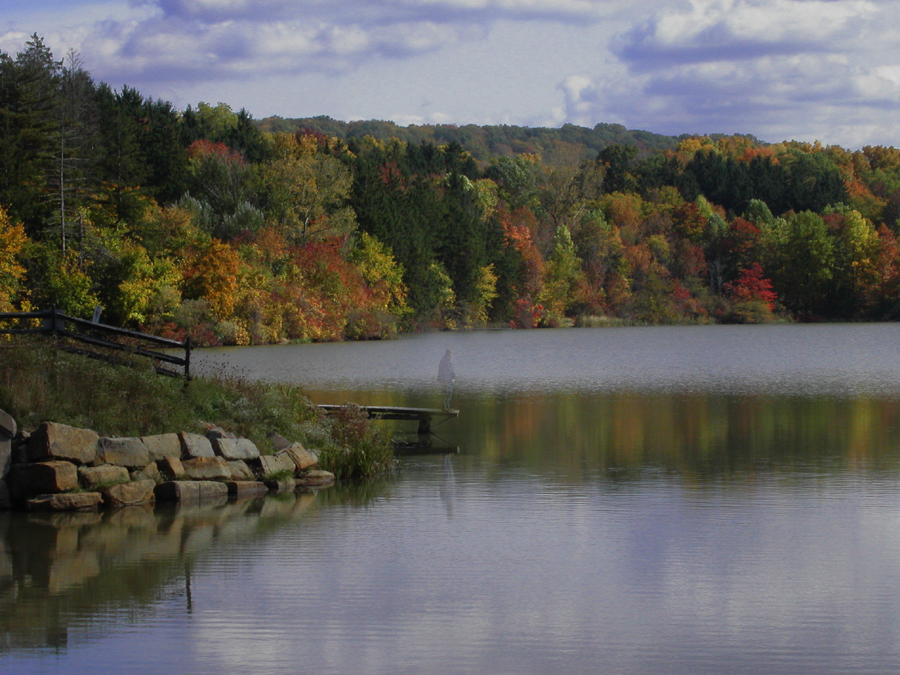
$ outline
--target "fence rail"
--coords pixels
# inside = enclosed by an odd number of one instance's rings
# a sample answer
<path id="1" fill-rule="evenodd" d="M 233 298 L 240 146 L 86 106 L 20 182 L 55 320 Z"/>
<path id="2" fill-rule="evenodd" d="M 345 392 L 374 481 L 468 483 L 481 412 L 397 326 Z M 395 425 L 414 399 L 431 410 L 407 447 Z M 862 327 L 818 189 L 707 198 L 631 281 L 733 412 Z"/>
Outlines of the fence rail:
<path id="1" fill-rule="evenodd" d="M 0 335 L 47 334 L 70 339 L 88 345 L 94 349 L 79 348 L 62 344 L 61 349 L 112 362 L 120 362 L 124 359 L 116 354 L 139 356 L 153 360 L 156 371 L 160 374 L 191 379 L 190 369 L 191 343 L 190 336 L 182 342 L 69 316 L 52 308 L 44 311 L 9 313 L 0 313 Z M 184 352 L 184 356 L 153 350 L 153 346 Z M 11 328 L 3 327 L 9 322 L 17 322 L 20 327 Z M 182 373 L 161 364 L 184 368 Z M 41 320 L 40 326 L 26 325 Z M 97 347 L 107 352 L 96 351 Z"/>

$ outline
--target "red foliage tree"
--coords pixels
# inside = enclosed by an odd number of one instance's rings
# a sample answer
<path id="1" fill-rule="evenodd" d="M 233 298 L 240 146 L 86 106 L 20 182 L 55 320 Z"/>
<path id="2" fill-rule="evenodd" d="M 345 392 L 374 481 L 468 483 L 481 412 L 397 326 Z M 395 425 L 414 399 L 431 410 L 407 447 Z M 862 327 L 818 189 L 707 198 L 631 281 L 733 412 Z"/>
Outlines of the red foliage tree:
<path id="1" fill-rule="evenodd" d="M 765 277 L 761 266 L 757 263 L 752 263 L 749 268 L 742 269 L 736 281 L 725 284 L 724 288 L 734 302 L 758 301 L 767 305 L 770 311 L 774 309 L 774 305 L 778 296 L 774 291 L 771 281 Z"/>

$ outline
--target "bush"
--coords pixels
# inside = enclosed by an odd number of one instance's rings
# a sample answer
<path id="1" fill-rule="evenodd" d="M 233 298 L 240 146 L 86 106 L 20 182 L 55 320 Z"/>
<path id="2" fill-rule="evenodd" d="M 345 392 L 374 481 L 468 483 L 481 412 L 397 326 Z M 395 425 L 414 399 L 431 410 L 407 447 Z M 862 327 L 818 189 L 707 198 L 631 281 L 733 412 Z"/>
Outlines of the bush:
<path id="1" fill-rule="evenodd" d="M 331 418 L 330 435 L 331 443 L 323 447 L 319 459 L 319 467 L 331 472 L 339 479 L 353 479 L 369 477 L 394 468 L 395 460 L 390 436 L 370 423 L 365 412 L 358 406 L 346 404 Z"/>

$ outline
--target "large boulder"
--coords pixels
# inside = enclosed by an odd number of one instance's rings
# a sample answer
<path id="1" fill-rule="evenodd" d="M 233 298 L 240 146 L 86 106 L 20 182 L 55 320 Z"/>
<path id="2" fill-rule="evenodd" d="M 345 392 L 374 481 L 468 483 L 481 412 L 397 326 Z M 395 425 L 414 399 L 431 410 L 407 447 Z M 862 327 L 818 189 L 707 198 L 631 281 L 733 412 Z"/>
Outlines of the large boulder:
<path id="1" fill-rule="evenodd" d="M 150 461 L 149 452 L 140 438 L 121 438 L 105 437 L 99 439 L 97 447 L 97 462 L 135 469 L 145 467 Z"/>
<path id="2" fill-rule="evenodd" d="M 17 435 L 17 426 L 14 418 L 4 411 L 0 409 L 0 434 L 3 434 L 7 436 L 11 439 Z"/>
<path id="3" fill-rule="evenodd" d="M 130 472 L 131 481 L 150 480 L 156 483 L 162 481 L 162 475 L 156 463 L 151 461 L 148 465 L 139 469 Z"/>
<path id="4" fill-rule="evenodd" d="M 227 460 L 250 460 L 258 458 L 260 454 L 255 444 L 248 439 L 243 438 L 235 439 L 222 437 L 212 438 L 213 448 L 216 454 Z"/>
<path id="5" fill-rule="evenodd" d="M 318 463 L 318 455 L 312 451 L 305 448 L 300 442 L 293 444 L 282 452 L 290 458 L 298 472 L 306 471 Z"/>
<path id="6" fill-rule="evenodd" d="M 102 496 L 98 493 L 94 492 L 87 492 L 83 493 L 55 494 L 40 495 L 26 501 L 29 510 L 44 510 L 59 511 L 93 509 L 97 507 L 102 500 Z"/>
<path id="7" fill-rule="evenodd" d="M 255 481 L 255 475 L 246 462 L 239 460 L 226 462 L 231 473 L 232 480 L 237 481 Z"/>
<path id="8" fill-rule="evenodd" d="M 101 466 L 91 467 L 79 467 L 77 472 L 81 486 L 90 490 L 103 486 L 109 486 L 120 483 L 128 482 L 130 479 L 128 468 L 106 464 Z"/>
<path id="9" fill-rule="evenodd" d="M 297 485 L 307 487 L 323 487 L 331 485 L 335 482 L 335 477 L 333 473 L 322 470 L 311 470 L 297 478 Z"/>
<path id="10" fill-rule="evenodd" d="M 230 481 L 233 477 L 226 461 L 222 457 L 202 458 L 189 459 L 182 462 L 186 476 L 195 481 Z"/>
<path id="11" fill-rule="evenodd" d="M 8 480 L 12 499 L 23 499 L 45 494 L 66 492 L 78 488 L 78 476 L 76 467 L 73 463 L 55 460 L 46 462 L 13 465 L 10 471 Z"/>
<path id="12" fill-rule="evenodd" d="M 270 489 L 262 482 L 243 480 L 229 481 L 227 484 L 228 494 L 237 497 L 243 497 L 264 494 Z"/>
<path id="13" fill-rule="evenodd" d="M 206 457 L 211 458 L 215 456 L 211 443 L 206 437 L 201 435 L 187 432 L 179 432 L 182 448 L 182 457 L 186 459 Z"/>
<path id="14" fill-rule="evenodd" d="M 139 481 L 120 484 L 109 488 L 103 491 L 103 498 L 105 503 L 112 506 L 126 506 L 149 503 L 154 501 L 156 483 L 151 480 L 143 480 Z"/>
<path id="15" fill-rule="evenodd" d="M 49 460 L 60 460 L 82 465 L 89 465 L 95 463 L 97 452 L 98 434 L 91 430 L 77 428 L 62 424 L 51 422 L 43 422 L 29 438 L 28 449 L 28 461 L 33 462 L 41 462 Z"/>
<path id="16" fill-rule="evenodd" d="M 288 448 L 292 445 L 292 442 L 275 432 L 269 434 L 268 438 L 276 452 L 284 450 Z"/>
<path id="17" fill-rule="evenodd" d="M 182 444 L 179 435 L 175 433 L 157 435 L 141 437 L 141 439 L 147 449 L 150 456 L 150 461 L 154 462 L 169 457 L 180 459 L 182 458 Z"/>
<path id="18" fill-rule="evenodd" d="M 210 425 L 207 430 L 205 436 L 212 442 L 217 439 L 225 438 L 226 439 L 236 439 L 237 437 L 234 433 L 229 432 L 218 426 Z"/>
<path id="19" fill-rule="evenodd" d="M 296 486 L 296 482 L 294 478 L 284 478 L 282 479 L 272 479 L 264 481 L 264 484 L 271 492 L 279 494 L 290 492 L 294 490 Z"/>
<path id="20" fill-rule="evenodd" d="M 228 489 L 225 483 L 209 481 L 170 481 L 156 486 L 154 490 L 157 501 L 167 501 L 216 500 L 221 497 L 227 497 Z"/>
<path id="21" fill-rule="evenodd" d="M 292 459 L 287 455 L 282 452 L 272 456 L 262 455 L 254 462 L 258 468 L 261 476 L 271 476 L 272 474 L 295 473 L 295 465 Z"/>
<path id="22" fill-rule="evenodd" d="M 163 477 L 169 480 L 177 480 L 183 478 L 185 475 L 185 470 L 181 459 L 172 457 L 166 457 L 157 461 L 156 464 Z"/>
<path id="23" fill-rule="evenodd" d="M 11 463 L 12 447 L 12 441 L 17 432 L 17 426 L 15 420 L 8 414 L 0 409 L 0 481 L 4 478 L 8 472 Z"/>

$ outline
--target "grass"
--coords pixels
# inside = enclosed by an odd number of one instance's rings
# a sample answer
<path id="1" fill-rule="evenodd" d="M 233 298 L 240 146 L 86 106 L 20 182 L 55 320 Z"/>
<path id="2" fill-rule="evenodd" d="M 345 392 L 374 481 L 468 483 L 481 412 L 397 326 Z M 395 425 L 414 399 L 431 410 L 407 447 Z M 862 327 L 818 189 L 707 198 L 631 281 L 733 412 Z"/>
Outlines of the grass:
<path id="1" fill-rule="evenodd" d="M 46 420 L 94 430 L 102 436 L 142 436 L 182 431 L 204 433 L 206 424 L 213 424 L 253 441 L 262 453 L 273 451 L 268 436 L 273 432 L 320 451 L 319 468 L 333 472 L 337 478 L 364 478 L 393 468 L 394 460 L 389 437 L 353 410 L 327 419 L 296 386 L 251 381 L 225 369 L 209 377 L 196 378 L 186 387 L 183 380 L 158 376 L 149 364 L 114 365 L 58 350 L 50 341 L 0 343 L 0 408 L 14 417 L 20 428 L 30 431 Z"/>

